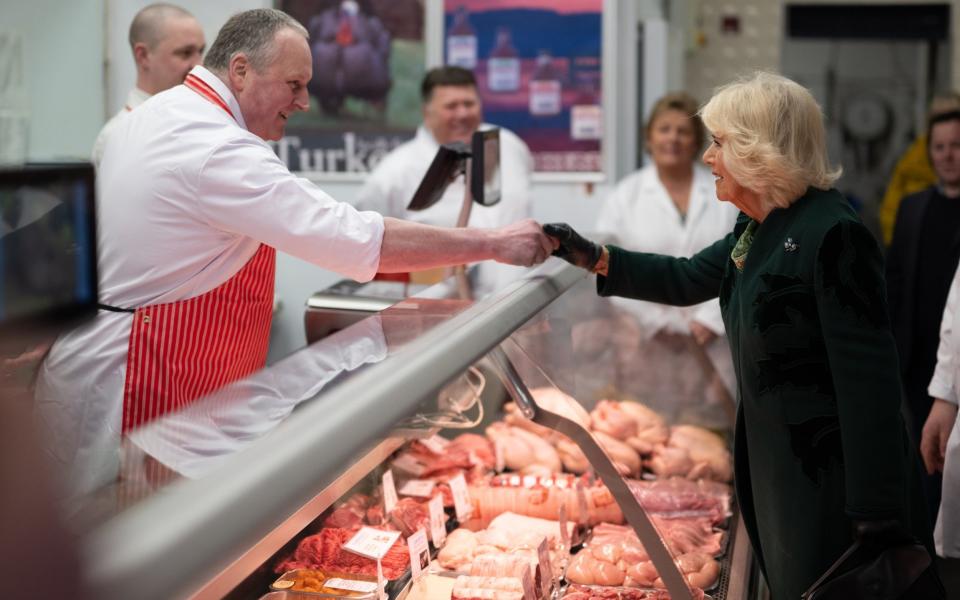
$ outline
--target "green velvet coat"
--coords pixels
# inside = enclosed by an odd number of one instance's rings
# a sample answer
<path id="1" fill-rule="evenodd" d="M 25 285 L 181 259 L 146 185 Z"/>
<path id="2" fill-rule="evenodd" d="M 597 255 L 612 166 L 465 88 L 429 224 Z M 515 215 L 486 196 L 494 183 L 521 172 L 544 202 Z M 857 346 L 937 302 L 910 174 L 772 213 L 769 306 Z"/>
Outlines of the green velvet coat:
<path id="1" fill-rule="evenodd" d="M 732 233 L 689 259 L 630 252 L 610 246 L 609 272 L 597 280 L 598 293 L 686 306 L 718 296 L 738 378 L 738 406 L 734 449 L 736 490 L 744 522 L 775 599 L 796 599 L 852 544 L 851 521 L 861 519 L 893 518 L 901 520 L 932 549 L 918 481 L 919 461 L 910 444 L 900 410 L 901 392 L 896 351 L 887 316 L 882 256 L 878 244 L 838 192 L 811 189 L 788 209 L 775 209 L 758 227 L 741 273 L 730 258 L 734 244 L 750 220 L 742 213 Z"/>

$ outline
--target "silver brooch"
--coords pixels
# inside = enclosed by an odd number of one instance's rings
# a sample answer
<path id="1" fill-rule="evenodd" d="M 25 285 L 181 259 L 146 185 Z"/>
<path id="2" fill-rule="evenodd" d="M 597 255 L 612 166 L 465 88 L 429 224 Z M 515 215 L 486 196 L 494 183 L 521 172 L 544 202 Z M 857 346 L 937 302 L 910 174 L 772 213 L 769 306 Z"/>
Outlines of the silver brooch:
<path id="1" fill-rule="evenodd" d="M 795 252 L 798 248 L 798 244 L 794 241 L 792 237 L 788 237 L 784 243 L 784 250 L 787 252 Z"/>

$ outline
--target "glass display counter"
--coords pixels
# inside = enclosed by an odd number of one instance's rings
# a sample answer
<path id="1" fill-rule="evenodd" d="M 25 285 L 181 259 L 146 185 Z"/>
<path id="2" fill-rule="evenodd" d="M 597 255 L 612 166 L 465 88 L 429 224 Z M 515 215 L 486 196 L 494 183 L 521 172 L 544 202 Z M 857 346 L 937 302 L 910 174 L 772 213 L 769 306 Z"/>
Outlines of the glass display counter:
<path id="1" fill-rule="evenodd" d="M 436 290 L 401 300 L 176 413 L 169 414 L 125 436 L 117 479 L 74 503 L 75 522 L 82 531 L 83 553 L 92 598 L 261 598 L 285 567 L 307 564 L 301 546 L 355 513 L 359 524 L 402 530 L 409 525 L 384 507 L 382 477 L 389 470 L 399 488 L 412 479 L 431 479 L 435 495 L 443 492 L 451 537 L 457 527 L 483 532 L 501 515 L 494 499 L 506 494 L 519 516 L 563 523 L 550 531 L 568 531 L 571 536 L 556 543 L 557 587 L 549 593 L 572 595 L 598 582 L 565 571 L 587 560 L 570 551 L 588 552 L 601 544 L 599 524 L 607 519 L 616 536 L 643 536 L 628 511 L 619 509 L 608 478 L 612 472 L 638 500 L 667 479 L 707 490 L 698 480 L 730 478 L 709 460 L 694 460 L 686 471 L 653 445 L 671 446 L 644 438 L 634 417 L 632 435 L 617 430 L 621 400 L 644 407 L 656 416 L 670 399 L 641 396 L 627 384 L 634 370 L 617 354 L 624 341 L 623 315 L 611 301 L 595 296 L 592 277 L 553 258 L 525 278 L 480 301 L 449 299 Z M 724 546 L 716 551 L 717 575 L 706 591 L 713 598 L 753 598 L 756 577 L 747 540 L 729 498 L 707 529 Z M 586 414 L 588 437 L 605 449 L 603 465 L 596 464 L 572 436 L 550 433 L 524 418 L 524 398 L 533 397 L 536 407 L 574 419 Z M 438 435 L 446 442 L 482 444 L 468 451 L 435 451 L 436 459 L 450 459 L 450 466 L 416 473 Z M 465 472 L 471 508 L 458 522 L 449 479 L 459 470 Z M 725 407 L 710 406 L 697 431 L 722 429 Z M 533 510 L 532 493 L 560 496 L 557 512 Z M 409 571 L 386 589 L 394 597 L 410 594 Z M 679 565 L 681 552 L 667 534 L 660 537 Z M 648 509 L 644 513 L 664 533 L 664 515 Z M 434 546 L 430 563 L 450 562 Z M 279 590 L 270 598 L 296 597 L 296 592 Z M 661 425 L 671 435 L 673 417 Z M 646 584 L 670 585 L 653 577 Z M 617 597 L 641 597 L 628 590 Z"/>

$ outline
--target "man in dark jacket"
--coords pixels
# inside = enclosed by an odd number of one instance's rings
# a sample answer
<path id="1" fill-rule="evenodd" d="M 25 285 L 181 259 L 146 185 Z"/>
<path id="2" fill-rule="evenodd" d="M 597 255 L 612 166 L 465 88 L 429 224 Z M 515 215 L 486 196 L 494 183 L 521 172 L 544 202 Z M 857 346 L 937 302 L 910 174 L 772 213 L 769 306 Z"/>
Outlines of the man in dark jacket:
<path id="1" fill-rule="evenodd" d="M 904 198 L 898 211 L 891 245 L 888 253 L 886 274 L 891 323 L 899 355 L 902 378 L 911 419 L 910 426 L 917 445 L 933 400 L 926 391 L 935 367 L 941 320 L 952 277 L 960 260 L 960 111 L 952 111 L 932 118 L 927 133 L 929 155 L 939 183 Z M 941 487 L 940 474 L 924 477 L 924 487 L 930 519 L 935 519 L 940 500 Z"/>

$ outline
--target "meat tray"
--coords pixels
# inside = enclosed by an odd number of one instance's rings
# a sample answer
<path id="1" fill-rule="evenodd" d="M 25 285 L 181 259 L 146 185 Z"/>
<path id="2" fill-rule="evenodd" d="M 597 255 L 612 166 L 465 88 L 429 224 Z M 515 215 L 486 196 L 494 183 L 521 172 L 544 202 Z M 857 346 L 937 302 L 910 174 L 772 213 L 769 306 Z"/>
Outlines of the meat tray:
<path id="1" fill-rule="evenodd" d="M 295 569 L 286 572 L 275 580 L 271 586 L 272 591 L 285 592 L 294 594 L 305 599 L 324 598 L 339 598 L 353 600 L 371 600 L 377 596 L 376 592 L 361 592 L 328 588 L 324 585 L 324 589 L 329 591 L 318 592 L 292 589 L 298 576 L 318 574 L 323 577 L 322 583 L 337 578 L 360 583 L 376 583 L 376 578 L 361 576 L 353 574 L 344 574 L 308 569 Z"/>

